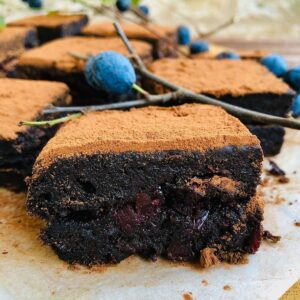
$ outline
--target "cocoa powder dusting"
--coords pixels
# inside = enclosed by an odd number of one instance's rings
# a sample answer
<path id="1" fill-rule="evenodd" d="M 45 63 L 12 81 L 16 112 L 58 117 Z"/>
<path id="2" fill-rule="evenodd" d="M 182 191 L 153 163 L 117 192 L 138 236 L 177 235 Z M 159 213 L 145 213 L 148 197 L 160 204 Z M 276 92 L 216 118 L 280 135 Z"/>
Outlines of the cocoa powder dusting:
<path id="1" fill-rule="evenodd" d="M 202 59 L 183 59 L 164 59 L 156 61 L 150 65 L 150 69 L 157 75 L 168 80 L 173 83 L 193 91 L 193 92 L 213 95 L 217 97 L 225 95 L 240 96 L 256 93 L 268 93 L 283 94 L 289 92 L 289 86 L 280 79 L 277 78 L 264 67 L 257 62 L 249 60 L 224 60 Z M 162 92 L 159 84 L 157 92 Z M 201 70 L 201 76 L 199 76 L 199 70 Z"/>
<path id="2" fill-rule="evenodd" d="M 175 108 L 185 113 L 185 117 L 174 114 L 174 108 L 150 107 L 139 109 L 133 109 L 128 112 L 116 111 L 95 112 L 87 114 L 78 119 L 63 125 L 59 130 L 54 138 L 50 140 L 38 158 L 39 163 L 43 166 L 50 164 L 57 157 L 87 154 L 134 151 L 140 152 L 153 151 L 161 151 L 173 149 L 181 150 L 202 151 L 229 146 L 252 146 L 259 147 L 259 142 L 238 119 L 234 118 L 218 107 L 196 104 L 186 104 Z"/>

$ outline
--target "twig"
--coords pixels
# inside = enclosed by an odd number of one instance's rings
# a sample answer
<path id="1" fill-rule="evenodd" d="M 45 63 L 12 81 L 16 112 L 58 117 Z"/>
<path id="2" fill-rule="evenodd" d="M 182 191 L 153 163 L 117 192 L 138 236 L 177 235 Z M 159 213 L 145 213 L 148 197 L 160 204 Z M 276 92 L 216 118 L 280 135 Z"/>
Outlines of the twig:
<path id="1" fill-rule="evenodd" d="M 228 104 L 219 100 L 201 94 L 197 94 L 189 90 L 182 87 L 176 85 L 154 74 L 145 68 L 138 66 L 138 69 L 141 75 L 156 82 L 173 91 L 181 91 L 181 98 L 187 100 L 192 100 L 196 102 L 218 106 L 222 107 L 228 112 L 237 117 L 246 119 L 267 124 L 275 124 L 295 129 L 300 129 L 300 122 L 292 119 L 283 118 L 254 111 L 239 107 L 234 105 Z M 122 29 L 118 23 L 116 23 L 116 27 L 118 27 L 118 31 L 119 35 L 123 41 L 131 55 L 134 54 L 134 50 Z"/>
<path id="2" fill-rule="evenodd" d="M 33 121 L 21 121 L 19 122 L 19 126 L 24 126 L 22 125 L 29 126 L 49 126 L 51 127 L 60 123 L 63 123 L 68 121 L 79 117 L 83 114 L 80 113 L 76 113 L 78 114 L 73 114 L 68 116 L 55 119 L 51 120 Z"/>
<path id="3" fill-rule="evenodd" d="M 219 31 L 228 27 L 236 22 L 236 18 L 234 15 L 233 17 L 209 31 L 205 33 L 203 33 L 199 36 L 202 38 L 206 38 L 214 34 Z"/>
<path id="4" fill-rule="evenodd" d="M 160 103 L 166 103 L 172 100 L 177 100 L 181 96 L 181 92 L 173 92 L 160 95 L 151 95 L 148 100 L 140 99 L 142 100 L 134 100 L 115 103 L 111 103 L 102 105 L 82 106 L 64 107 L 52 106 L 49 108 L 43 110 L 43 114 L 49 114 L 67 112 L 80 112 L 84 113 L 94 111 L 99 111 L 117 109 L 124 109 L 136 107 L 140 107 L 147 106 Z"/>
<path id="5" fill-rule="evenodd" d="M 143 62 L 142 60 L 132 46 L 123 30 L 122 29 L 119 23 L 120 22 L 114 22 L 114 26 L 118 34 L 121 38 L 129 52 L 132 55 L 136 62 L 140 69 L 146 69 L 146 67 Z"/>

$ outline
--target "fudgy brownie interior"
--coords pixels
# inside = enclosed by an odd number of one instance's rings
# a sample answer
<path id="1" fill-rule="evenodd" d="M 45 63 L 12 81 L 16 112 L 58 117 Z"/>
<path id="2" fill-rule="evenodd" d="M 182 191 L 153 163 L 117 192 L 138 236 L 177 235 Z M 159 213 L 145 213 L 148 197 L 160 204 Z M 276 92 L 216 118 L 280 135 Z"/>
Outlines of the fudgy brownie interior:
<path id="1" fill-rule="evenodd" d="M 1 124 L 0 135 L 0 168 L 1 184 L 16 189 L 24 188 L 24 178 L 31 174 L 31 168 L 39 152 L 50 137 L 52 137 L 57 128 L 27 127 L 19 127 L 18 124 L 20 120 L 38 120 L 41 118 L 46 119 L 41 114 L 42 109 L 51 104 L 64 105 L 68 104 L 70 101 L 68 88 L 65 84 L 52 82 L 11 79 L 0 79 L 0 102 L 2 106 L 2 111 L 0 117 Z M 10 181 L 14 173 L 17 180 Z"/>
<path id="2" fill-rule="evenodd" d="M 32 16 L 21 19 L 19 19 L 9 23 L 9 26 L 31 27 L 35 27 L 38 32 L 38 36 L 40 43 L 48 42 L 54 39 L 61 38 L 67 36 L 74 35 L 78 34 L 83 27 L 88 23 L 88 17 L 85 15 L 60 15 L 62 14 L 53 15 L 44 15 Z"/>
<path id="3" fill-rule="evenodd" d="M 141 109 L 134 109 L 128 112 L 112 111 L 91 113 L 62 127 L 41 152 L 35 164 L 33 175 L 29 181 L 29 189 L 27 205 L 29 211 L 44 218 L 48 224 L 42 235 L 43 239 L 56 250 L 60 257 L 70 262 L 79 262 L 85 264 L 116 262 L 134 253 L 149 257 L 161 255 L 173 260 L 192 260 L 198 257 L 204 248 L 214 248 L 220 260 L 227 260 L 226 253 L 232 252 L 237 256 L 257 251 L 261 234 L 262 209 L 255 204 L 255 209 L 248 209 L 260 180 L 262 155 L 258 140 L 236 119 L 219 108 L 203 105 L 187 104 L 182 106 L 166 108 L 152 107 Z M 226 233 L 231 237 L 225 240 Z"/>

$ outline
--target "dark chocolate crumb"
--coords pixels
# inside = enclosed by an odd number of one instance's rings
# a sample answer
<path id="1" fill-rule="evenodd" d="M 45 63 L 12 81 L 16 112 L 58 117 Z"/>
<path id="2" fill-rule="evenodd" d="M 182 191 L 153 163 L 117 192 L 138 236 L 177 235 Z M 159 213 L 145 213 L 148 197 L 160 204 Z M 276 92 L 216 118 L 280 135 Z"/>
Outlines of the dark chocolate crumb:
<path id="1" fill-rule="evenodd" d="M 264 231 L 263 234 L 263 240 L 264 240 L 271 243 L 275 243 L 279 242 L 281 238 L 280 236 L 276 236 L 271 233 L 268 231 Z"/>
<path id="2" fill-rule="evenodd" d="M 296 222 L 293 224 L 297 227 L 300 227 L 300 222 Z"/>
<path id="3" fill-rule="evenodd" d="M 275 176 L 285 176 L 286 173 L 273 161 L 271 160 L 269 160 L 270 167 L 271 167 L 268 171 L 269 174 Z"/>

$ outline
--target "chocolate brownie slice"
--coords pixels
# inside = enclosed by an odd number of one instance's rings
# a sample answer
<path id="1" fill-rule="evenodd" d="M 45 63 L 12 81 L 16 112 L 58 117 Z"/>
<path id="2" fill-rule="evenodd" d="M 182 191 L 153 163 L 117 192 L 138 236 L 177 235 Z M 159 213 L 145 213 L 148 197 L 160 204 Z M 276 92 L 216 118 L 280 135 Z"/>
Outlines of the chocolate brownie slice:
<path id="1" fill-rule="evenodd" d="M 294 92 L 282 80 L 277 78 L 264 67 L 255 61 L 247 60 L 223 60 L 201 59 L 179 59 L 175 60 L 169 59 L 162 59 L 152 63 L 150 68 L 155 74 L 183 87 L 191 90 L 195 92 L 211 96 L 225 102 L 264 113 L 280 116 L 285 116 L 290 110 L 294 96 Z M 282 147 L 277 143 L 271 141 L 268 145 L 268 148 L 263 147 L 266 155 L 277 152 Z M 147 81 L 147 87 L 157 93 L 161 93 L 165 90 L 161 85 Z M 259 136 L 266 135 L 271 132 L 265 126 L 261 126 Z M 246 124 L 251 124 L 250 120 L 241 120 Z M 278 139 L 269 134 L 268 139 Z M 269 148 L 273 143 L 274 149 Z"/>
<path id="2" fill-rule="evenodd" d="M 39 39 L 40 43 L 44 43 L 55 39 L 67 36 L 74 35 L 78 34 L 83 27 L 88 23 L 88 17 L 85 15 L 53 15 L 41 15 L 28 17 L 11 22 L 7 25 L 11 26 L 34 27 L 37 29 Z"/>
<path id="3" fill-rule="evenodd" d="M 108 39 L 89 37 L 68 37 L 66 38 L 57 40 L 46 44 L 41 47 L 32 50 L 21 56 L 17 68 L 18 75 L 23 78 L 54 80 L 61 81 L 67 83 L 76 97 L 77 103 L 80 100 L 87 104 L 86 98 L 95 96 L 98 99 L 115 99 L 115 95 L 110 95 L 102 91 L 96 90 L 87 84 L 84 74 L 85 61 L 77 59 L 69 55 L 69 52 L 76 52 L 85 55 L 94 55 L 106 50 L 111 50 L 116 51 L 124 55 L 129 55 L 127 50 L 120 38 L 106 38 Z M 152 60 L 151 49 L 151 45 L 141 41 L 132 41 L 133 46 L 145 62 L 149 62 Z M 124 95 L 121 99 L 127 96 Z"/>
<path id="4" fill-rule="evenodd" d="M 0 31 L 0 77 L 4 77 L 12 75 L 17 61 L 18 57 L 22 54 L 29 48 L 35 47 L 38 43 L 36 30 L 33 28 L 27 27 L 29 28 L 15 27 L 7 27 Z"/>
<path id="5" fill-rule="evenodd" d="M 0 99 L 1 107 L 0 120 L 1 124 L 0 131 L 0 185 L 9 187 L 15 189 L 21 189 L 25 187 L 24 182 L 24 178 L 31 174 L 32 166 L 39 152 L 50 137 L 52 137 L 56 129 L 52 128 L 24 127 L 19 127 L 17 123 L 21 120 L 38 120 L 41 116 L 41 110 L 50 104 L 64 105 L 70 102 L 69 95 L 69 89 L 65 84 L 52 82 L 11 79 L 4 78 L 0 80 Z"/>
<path id="6" fill-rule="evenodd" d="M 169 27 L 152 24 L 146 24 L 142 25 L 138 24 L 121 22 L 121 26 L 128 38 L 132 39 L 145 41 L 153 45 L 153 54 L 154 58 L 171 57 L 177 57 L 177 42 L 176 27 Z M 102 22 L 88 25 L 84 27 L 81 33 L 86 36 L 105 37 L 117 37 L 116 31 L 112 22 Z"/>
<path id="7" fill-rule="evenodd" d="M 217 107 L 195 104 L 187 104 L 181 106 L 168 108 L 150 107 L 142 109 L 134 109 L 128 112 L 112 111 L 91 113 L 63 126 L 48 143 L 39 156 L 34 167 L 33 175 L 29 181 L 29 189 L 27 206 L 29 211 L 45 219 L 48 224 L 42 235 L 44 241 L 55 249 L 60 257 L 70 262 L 78 262 L 86 264 L 117 262 L 132 254 L 139 254 L 145 257 L 154 257 L 161 255 L 173 260 L 192 260 L 199 257 L 201 250 L 208 247 L 215 249 L 220 260 L 228 260 L 225 254 L 234 253 L 238 255 L 255 252 L 259 245 L 261 230 L 262 209 L 248 209 L 260 181 L 262 154 L 258 139 L 253 135 L 236 119 Z"/>

